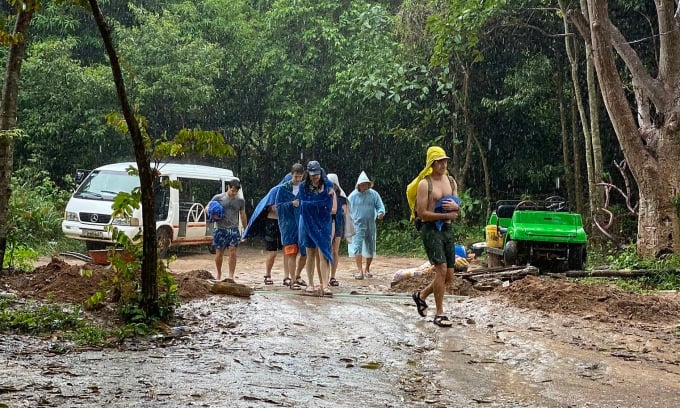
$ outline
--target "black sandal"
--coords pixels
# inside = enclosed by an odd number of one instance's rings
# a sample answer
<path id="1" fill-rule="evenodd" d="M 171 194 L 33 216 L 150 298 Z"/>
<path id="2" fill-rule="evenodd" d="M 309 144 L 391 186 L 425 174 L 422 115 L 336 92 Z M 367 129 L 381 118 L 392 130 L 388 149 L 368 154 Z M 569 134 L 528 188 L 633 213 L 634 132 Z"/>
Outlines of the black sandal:
<path id="1" fill-rule="evenodd" d="M 307 285 L 307 284 L 301 277 L 297 277 L 294 283 L 300 286 L 302 286 L 306 287 Z"/>
<path id="2" fill-rule="evenodd" d="M 264 276 L 264 284 L 267 285 L 271 285 L 273 284 L 273 280 L 272 280 L 271 276 Z"/>
<path id="3" fill-rule="evenodd" d="M 337 278 L 331 278 L 329 281 L 329 285 L 332 286 L 339 286 L 339 282 L 335 279 Z"/>
<path id="4" fill-rule="evenodd" d="M 447 316 L 443 315 L 438 315 L 433 319 L 433 323 L 436 325 L 440 327 L 449 328 L 453 326 L 453 322 L 449 320 Z"/>
<path id="5" fill-rule="evenodd" d="M 291 279 L 287 277 L 283 281 L 283 286 L 290 286 L 291 284 Z"/>
<path id="6" fill-rule="evenodd" d="M 417 310 L 420 316 L 425 317 L 426 315 L 426 310 L 428 307 L 427 303 L 422 299 L 420 297 L 420 291 L 417 291 L 412 294 L 412 297 L 417 306 Z"/>

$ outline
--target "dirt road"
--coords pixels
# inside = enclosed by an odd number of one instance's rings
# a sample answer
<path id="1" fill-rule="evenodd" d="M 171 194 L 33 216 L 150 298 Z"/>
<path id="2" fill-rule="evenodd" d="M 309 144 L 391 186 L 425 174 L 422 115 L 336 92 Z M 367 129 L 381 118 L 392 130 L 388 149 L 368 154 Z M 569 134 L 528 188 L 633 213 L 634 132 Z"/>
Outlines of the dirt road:
<path id="1" fill-rule="evenodd" d="M 549 293 L 556 295 L 553 305 L 582 302 L 581 297 L 568 286 L 551 286 L 540 279 L 514 282 L 508 289 L 480 296 L 467 297 L 447 295 L 445 311 L 457 324 L 451 329 L 440 329 L 417 314 L 408 292 L 390 292 L 390 280 L 397 269 L 419 266 L 424 260 L 403 258 L 376 258 L 372 270 L 376 278 L 360 281 L 352 279 L 352 262 L 344 257 L 338 275 L 340 282 L 332 298 L 306 297 L 281 285 L 280 259 L 274 267 L 274 286 L 263 285 L 264 253 L 246 246 L 241 252 L 236 279 L 256 289 L 251 299 L 211 296 L 185 302 L 177 312 L 177 327 L 166 335 L 147 340 L 126 341 L 118 350 L 80 350 L 64 354 L 51 353 L 52 340 L 12 335 L 0 335 L 0 402 L 12 407 L 47 406 L 182 407 L 186 406 L 241 407 L 281 406 L 340 407 L 471 406 L 516 407 L 664 407 L 680 405 L 680 322 L 675 315 L 654 322 L 622 317 L 611 308 L 604 314 L 597 311 L 608 299 L 591 299 L 592 307 L 558 314 L 539 307 L 519 308 L 511 305 L 518 294 L 534 300 Z M 189 271 L 214 269 L 211 254 L 182 255 L 169 266 L 178 276 Z M 631 302 L 625 295 L 601 289 L 609 298 Z"/>

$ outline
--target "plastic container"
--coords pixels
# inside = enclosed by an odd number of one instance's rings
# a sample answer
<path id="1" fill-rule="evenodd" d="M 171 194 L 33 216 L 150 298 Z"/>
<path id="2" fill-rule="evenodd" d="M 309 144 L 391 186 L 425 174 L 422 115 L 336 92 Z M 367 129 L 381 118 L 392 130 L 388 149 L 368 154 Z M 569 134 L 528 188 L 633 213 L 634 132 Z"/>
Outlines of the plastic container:
<path id="1" fill-rule="evenodd" d="M 463 258 L 467 258 L 466 248 L 462 245 L 458 244 L 456 245 L 455 246 L 455 255 Z"/>
<path id="2" fill-rule="evenodd" d="M 502 248 L 503 244 L 503 240 L 498 231 L 498 227 L 495 225 L 486 225 L 486 243 L 487 247 Z"/>

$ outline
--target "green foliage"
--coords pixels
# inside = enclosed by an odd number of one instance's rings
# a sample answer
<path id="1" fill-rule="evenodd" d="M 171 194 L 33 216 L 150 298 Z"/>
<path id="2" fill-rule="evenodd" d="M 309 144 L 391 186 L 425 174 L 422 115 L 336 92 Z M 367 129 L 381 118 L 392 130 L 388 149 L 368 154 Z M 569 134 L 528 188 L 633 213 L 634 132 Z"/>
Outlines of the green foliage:
<path id="1" fill-rule="evenodd" d="M 79 306 L 55 304 L 41 304 L 31 301 L 24 303 L 8 298 L 0 298 L 0 332 L 7 332 L 43 336 L 49 335 L 66 342 L 56 341 L 53 346 L 53 351 L 60 352 L 66 352 L 72 348 L 68 342 L 72 342 L 77 346 L 107 346 L 113 344 L 112 339 L 122 339 L 139 335 L 148 334 L 150 331 L 146 325 L 127 325 L 117 329 L 107 329 L 99 327 L 87 321 Z"/>
<path id="2" fill-rule="evenodd" d="M 27 303 L 14 308 L 9 307 L 9 302 L 4 301 L 0 303 L 0 331 L 25 334 L 40 335 L 49 334 L 56 331 L 77 329 L 82 326 L 82 312 L 79 306 L 67 306 L 52 304 L 48 304 L 42 305 L 32 302 Z"/>
<path id="3" fill-rule="evenodd" d="M 70 193 L 59 188 L 49 177 L 46 171 L 37 169 L 33 167 L 25 167 L 14 172 L 11 182 L 11 187 L 14 192 L 10 197 L 7 221 L 7 234 L 8 249 L 2 264 L 28 270 L 32 269 L 32 265 L 37 259 L 37 249 L 49 248 L 49 243 L 54 243 L 62 237 L 61 224 L 64 209 Z"/>
<path id="4" fill-rule="evenodd" d="M 633 279 L 621 279 L 617 281 L 617 285 L 625 289 L 637 292 L 649 290 L 680 290 L 680 254 L 670 254 L 658 259 L 642 259 L 637 256 L 635 245 L 630 245 L 622 251 L 614 252 L 610 252 L 606 257 L 612 269 L 633 270 L 651 270 L 650 274 Z"/>
<path id="5" fill-rule="evenodd" d="M 20 270 L 29 271 L 33 269 L 33 266 L 38 259 L 39 253 L 35 250 L 22 245 L 10 244 L 10 250 L 5 252 L 5 258 L 3 263 L 3 267 L 12 267 Z"/>
<path id="6" fill-rule="evenodd" d="M 393 223 L 383 222 L 378 225 L 377 248 L 378 253 L 386 255 L 395 255 L 407 257 L 425 257 L 425 254 L 420 234 L 410 222 L 406 220 L 401 220 Z"/>

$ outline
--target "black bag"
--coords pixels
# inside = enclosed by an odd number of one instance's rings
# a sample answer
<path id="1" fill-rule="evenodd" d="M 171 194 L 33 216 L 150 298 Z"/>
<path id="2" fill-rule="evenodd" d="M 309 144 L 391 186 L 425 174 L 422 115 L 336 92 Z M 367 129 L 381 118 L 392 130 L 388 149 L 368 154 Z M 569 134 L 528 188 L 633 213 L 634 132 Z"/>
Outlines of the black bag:
<path id="1" fill-rule="evenodd" d="M 418 216 L 417 212 L 414 212 L 414 223 L 413 223 L 416 230 L 419 231 L 421 230 L 423 223 L 423 221 L 422 220 L 418 218 Z"/>

